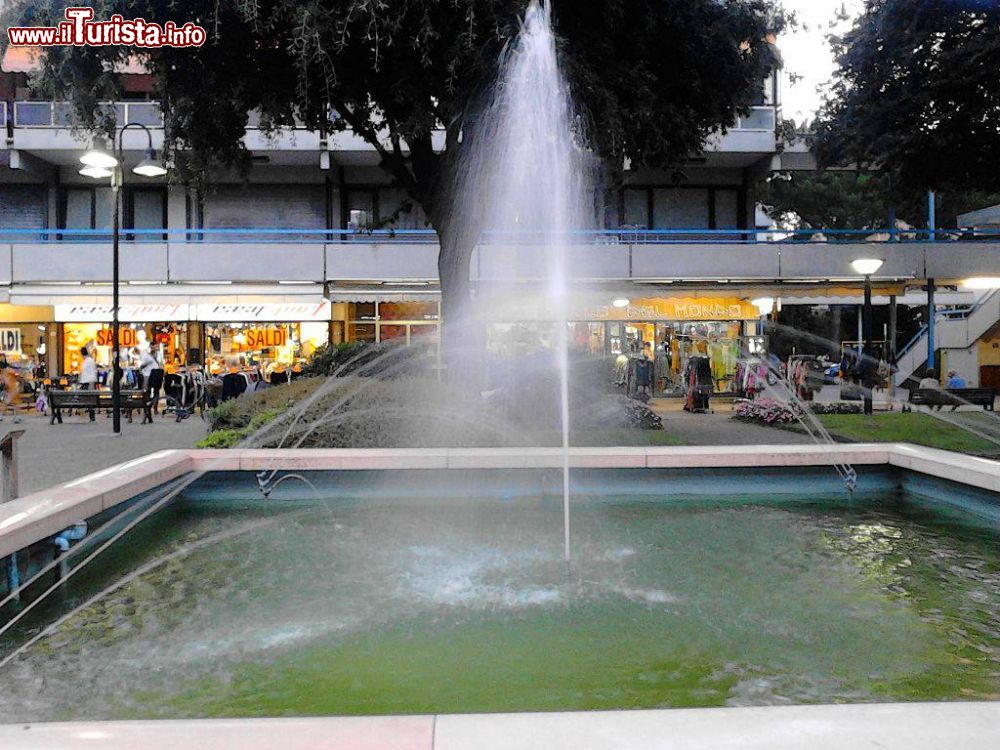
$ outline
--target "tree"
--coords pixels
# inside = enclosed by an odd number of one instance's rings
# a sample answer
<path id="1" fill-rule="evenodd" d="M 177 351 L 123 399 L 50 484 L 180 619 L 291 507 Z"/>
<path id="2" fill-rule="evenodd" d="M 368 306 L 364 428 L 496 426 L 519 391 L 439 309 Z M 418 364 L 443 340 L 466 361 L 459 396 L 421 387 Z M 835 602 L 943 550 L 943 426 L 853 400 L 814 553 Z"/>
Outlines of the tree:
<path id="1" fill-rule="evenodd" d="M 866 0 L 865 9 L 849 32 L 832 40 L 839 68 L 818 127 L 817 153 L 824 164 L 856 163 L 876 166 L 894 175 L 897 187 L 918 190 L 953 188 L 1000 191 L 1000 86 L 996 75 L 1000 67 L 1000 3 L 992 0 Z"/>
<path id="2" fill-rule="evenodd" d="M 249 111 L 260 110 L 262 128 L 271 130 L 299 122 L 320 130 L 352 129 L 378 151 L 382 168 L 422 207 L 440 238 L 439 266 L 446 340 L 451 322 L 463 319 L 469 297 L 469 263 L 478 233 L 461 236 L 450 210 L 463 148 L 463 132 L 486 106 L 502 48 L 515 36 L 528 0 L 258 0 L 251 2 L 180 0 L 101 0 L 95 4 L 95 18 L 104 19 L 115 13 L 162 23 L 194 21 L 207 28 L 210 40 L 201 48 L 138 50 L 113 47 L 52 48 L 46 55 L 40 82 L 53 96 L 72 100 L 82 127 L 92 130 L 113 128 L 102 119 L 96 103 L 116 97 L 120 83 L 112 68 L 131 54 L 141 54 L 153 76 L 164 109 L 168 149 L 189 175 L 206 174 L 219 165 L 247 164 L 242 141 Z M 782 18 L 768 0 L 552 0 L 563 66 L 589 127 L 592 146 L 607 165 L 621 165 L 625 158 L 650 167 L 668 167 L 699 151 L 713 131 L 733 125 L 737 113 L 748 109 L 777 59 L 767 34 L 780 29 Z M 24 18 L 33 25 L 61 19 L 62 3 L 27 3 Z M 444 131 L 444 150 L 435 150 L 432 137 L 439 128 Z"/>
<path id="3" fill-rule="evenodd" d="M 852 229 L 883 227 L 888 225 L 889 193 L 884 175 L 853 171 L 827 172 L 804 172 L 774 173 L 760 184 L 757 199 L 768 208 L 769 215 L 783 228 Z"/>
<path id="4" fill-rule="evenodd" d="M 914 227 L 925 226 L 927 211 L 927 198 L 924 191 L 910 187 L 895 187 L 888 174 L 859 171 L 829 171 L 775 173 L 760 184 L 756 198 L 769 209 L 769 215 L 783 228 L 846 229 L 883 229 L 889 226 L 890 213 Z M 937 195 L 937 223 L 939 227 L 955 227 L 960 214 L 1000 203 L 1000 192 L 991 193 L 966 189 L 950 189 Z"/>

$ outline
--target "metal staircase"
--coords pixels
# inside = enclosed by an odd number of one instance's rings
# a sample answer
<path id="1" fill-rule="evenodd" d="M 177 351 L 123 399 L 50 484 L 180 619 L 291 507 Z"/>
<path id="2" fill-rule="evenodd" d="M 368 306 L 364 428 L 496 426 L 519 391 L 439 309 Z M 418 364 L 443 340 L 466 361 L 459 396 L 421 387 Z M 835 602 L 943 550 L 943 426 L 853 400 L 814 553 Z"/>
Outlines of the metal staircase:
<path id="1" fill-rule="evenodd" d="M 936 349 L 964 349 L 970 347 L 991 329 L 1000 321 L 1000 290 L 993 290 L 987 294 L 974 305 L 965 309 L 940 312 L 936 315 L 935 343 Z M 925 324 L 915 337 L 902 348 L 897 356 L 895 379 L 898 386 L 927 363 L 927 328 Z"/>

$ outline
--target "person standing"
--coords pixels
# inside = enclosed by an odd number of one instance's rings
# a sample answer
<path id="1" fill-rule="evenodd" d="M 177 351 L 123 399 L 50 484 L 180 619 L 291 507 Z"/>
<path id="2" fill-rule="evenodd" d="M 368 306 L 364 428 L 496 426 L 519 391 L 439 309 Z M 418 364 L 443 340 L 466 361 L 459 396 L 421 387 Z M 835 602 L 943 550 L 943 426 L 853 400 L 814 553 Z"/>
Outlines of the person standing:
<path id="1" fill-rule="evenodd" d="M 90 355 L 87 348 L 85 347 L 81 349 L 82 360 L 79 378 L 79 385 L 81 390 L 96 390 L 96 386 L 98 379 L 97 365 L 94 359 Z M 95 409 L 89 409 L 89 418 L 91 422 L 95 421 Z"/>

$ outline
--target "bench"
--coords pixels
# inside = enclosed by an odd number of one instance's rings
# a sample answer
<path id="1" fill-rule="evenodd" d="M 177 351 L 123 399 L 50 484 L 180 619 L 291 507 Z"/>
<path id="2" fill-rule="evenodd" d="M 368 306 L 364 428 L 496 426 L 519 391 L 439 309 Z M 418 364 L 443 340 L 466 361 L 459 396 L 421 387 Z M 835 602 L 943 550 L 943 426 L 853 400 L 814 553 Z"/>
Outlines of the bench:
<path id="1" fill-rule="evenodd" d="M 951 406 L 953 410 L 963 405 L 969 404 L 983 407 L 989 411 L 993 411 L 997 393 L 996 389 L 986 388 L 936 389 L 916 388 L 909 391 L 908 405 L 922 405 L 933 407 Z"/>
<path id="2" fill-rule="evenodd" d="M 51 413 L 50 424 L 63 423 L 62 411 L 70 409 L 89 410 L 111 410 L 113 400 L 111 391 L 85 390 L 76 390 L 66 391 L 50 390 L 47 395 L 48 402 Z M 141 390 L 121 390 L 120 395 L 120 411 L 125 414 L 128 421 L 132 423 L 132 412 L 140 409 L 144 412 L 143 424 L 153 421 L 151 411 L 152 403 L 147 400 L 146 393 Z"/>

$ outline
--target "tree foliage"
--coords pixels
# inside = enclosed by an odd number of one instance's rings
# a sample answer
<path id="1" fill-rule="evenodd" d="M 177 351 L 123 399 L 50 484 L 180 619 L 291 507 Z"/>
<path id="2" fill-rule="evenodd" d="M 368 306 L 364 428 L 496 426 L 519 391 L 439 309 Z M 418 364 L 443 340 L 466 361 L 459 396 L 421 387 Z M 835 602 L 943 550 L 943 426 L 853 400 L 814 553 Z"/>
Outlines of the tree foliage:
<path id="1" fill-rule="evenodd" d="M 852 171 L 839 171 L 774 173 L 758 187 L 757 199 L 768 208 L 769 215 L 783 228 L 846 229 L 884 229 L 890 225 L 890 214 L 914 227 L 927 226 L 927 197 L 924 191 L 906 187 L 895 187 L 889 174 Z M 940 192 L 937 196 L 937 227 L 955 227 L 960 214 L 1000 203 L 1000 193 L 957 188 Z"/>
<path id="2" fill-rule="evenodd" d="M 897 186 L 917 189 L 972 188 L 1000 191 L 1000 90 L 1000 3 L 995 0 L 866 0 L 865 10 L 849 32 L 832 40 L 839 68 L 818 128 L 817 150 L 823 164 L 857 163 L 879 167 L 895 175 Z"/>
<path id="3" fill-rule="evenodd" d="M 163 103 L 172 147 L 185 153 L 197 170 L 237 163 L 246 158 L 242 140 L 250 110 L 259 110 L 265 130 L 301 123 L 320 130 L 352 129 L 379 150 L 383 167 L 432 213 L 441 164 L 461 149 L 461 128 L 481 110 L 497 70 L 497 57 L 517 31 L 528 0 L 215 0 L 101 0 L 94 5 L 98 20 L 114 13 L 159 22 L 193 20 L 209 29 L 210 41 L 202 48 L 139 50 L 116 47 L 51 48 L 39 82 L 51 95 L 72 100 L 84 128 L 102 127 L 96 102 L 120 95 L 120 82 L 112 67 L 139 53 L 156 79 L 157 95 Z M 700 150 L 713 129 L 733 125 L 737 112 L 749 107 L 776 58 L 765 35 L 783 23 L 766 0 L 615 0 L 599 3 L 553 0 L 562 59 L 578 101 L 592 125 L 589 135 L 596 150 L 614 164 L 624 157 L 648 166 L 669 166 Z M 65 2 L 27 3 L 24 20 L 38 24 L 60 19 Z M 432 134 L 442 127 L 448 138 L 443 154 L 431 147 Z"/>

